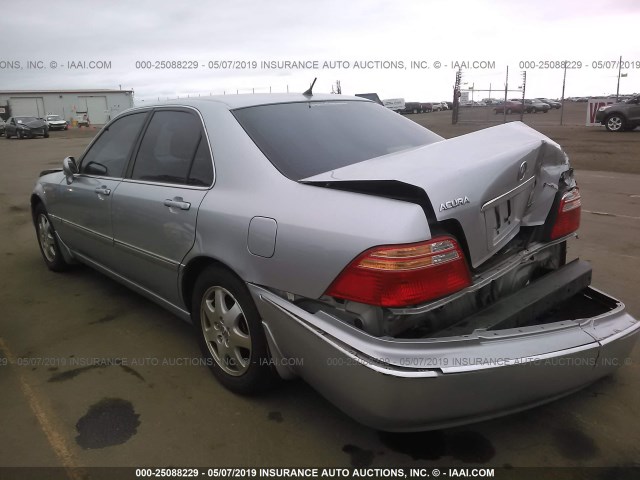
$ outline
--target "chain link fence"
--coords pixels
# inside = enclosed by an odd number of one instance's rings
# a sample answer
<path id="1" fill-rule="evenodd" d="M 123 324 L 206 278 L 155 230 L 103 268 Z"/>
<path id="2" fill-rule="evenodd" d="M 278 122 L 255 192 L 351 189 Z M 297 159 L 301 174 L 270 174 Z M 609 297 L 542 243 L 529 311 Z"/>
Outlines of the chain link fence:
<path id="1" fill-rule="evenodd" d="M 513 121 L 520 121 L 537 126 L 571 124 L 584 124 L 585 104 L 564 103 L 563 99 L 557 100 L 550 99 L 540 100 L 527 97 L 527 88 L 531 89 L 531 85 L 527 85 L 527 71 L 511 71 L 507 70 L 492 74 L 492 82 L 487 82 L 481 72 L 460 70 L 456 73 L 454 91 L 454 107 L 452 113 L 452 123 L 469 123 L 498 124 Z M 568 117 L 564 115 L 564 109 L 568 109 L 570 113 Z M 503 79 L 498 83 L 494 83 L 497 78 Z"/>

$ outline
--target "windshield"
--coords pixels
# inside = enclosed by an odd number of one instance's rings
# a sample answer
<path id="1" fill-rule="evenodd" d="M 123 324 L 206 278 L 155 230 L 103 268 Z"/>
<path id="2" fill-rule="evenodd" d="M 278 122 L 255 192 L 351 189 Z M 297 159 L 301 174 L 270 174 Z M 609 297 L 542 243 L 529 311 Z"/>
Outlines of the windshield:
<path id="1" fill-rule="evenodd" d="M 371 102 L 349 101 L 330 101 L 326 102 L 307 102 L 266 105 L 238 109 L 233 111 L 234 116 L 259 148 L 277 169 L 288 178 L 298 180 L 373 158 L 439 141 L 441 137 L 394 112 Z"/>
<path id="2" fill-rule="evenodd" d="M 19 123 L 26 123 L 31 122 L 39 120 L 38 119 L 34 117 L 16 117 L 16 122 Z"/>
<path id="3" fill-rule="evenodd" d="M 61 120 L 60 116 L 56 115 L 49 115 L 45 118 L 47 118 L 47 120 L 53 120 L 51 121 Z"/>

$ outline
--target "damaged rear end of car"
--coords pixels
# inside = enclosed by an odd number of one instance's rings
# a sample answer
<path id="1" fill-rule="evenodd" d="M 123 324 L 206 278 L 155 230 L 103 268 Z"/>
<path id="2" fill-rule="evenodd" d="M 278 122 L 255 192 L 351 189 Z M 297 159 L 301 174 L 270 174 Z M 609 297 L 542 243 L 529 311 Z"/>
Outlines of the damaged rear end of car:
<path id="1" fill-rule="evenodd" d="M 369 245 L 352 257 L 317 297 L 248 282 L 261 315 L 270 350 L 281 377 L 301 376 L 327 398 L 361 423 L 387 431 L 423 430 L 471 422 L 518 411 L 566 395 L 610 373 L 623 364 L 635 342 L 640 326 L 620 302 L 591 286 L 591 265 L 579 260 L 567 262 L 567 241 L 573 237 L 580 224 L 581 196 L 567 157 L 559 145 L 518 121 L 447 140 L 435 138 L 417 145 L 407 141 L 405 147 L 350 163 L 336 160 L 333 169 L 320 172 L 297 172 L 293 179 L 308 189 L 330 190 L 409 203 L 421 207 L 429 236 L 417 242 Z M 393 214 L 372 211 L 370 220 L 394 228 Z M 276 154 L 248 128 L 247 132 L 270 160 Z M 239 121 L 246 128 L 246 118 Z"/>

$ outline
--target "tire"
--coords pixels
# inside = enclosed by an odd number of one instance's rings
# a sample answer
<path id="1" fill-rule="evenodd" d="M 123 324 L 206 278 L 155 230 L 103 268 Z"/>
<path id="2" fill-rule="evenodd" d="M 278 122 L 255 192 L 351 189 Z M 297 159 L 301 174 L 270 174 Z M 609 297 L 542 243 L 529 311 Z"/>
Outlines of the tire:
<path id="1" fill-rule="evenodd" d="M 51 223 L 44 205 L 41 203 L 35 208 L 35 226 L 39 247 L 45 263 L 49 269 L 55 272 L 61 272 L 67 270 L 70 266 L 65 260 L 61 252 L 53 226 Z"/>
<path id="2" fill-rule="evenodd" d="M 19 140 L 23 138 L 22 133 L 21 134 L 20 130 L 16 130 L 16 135 Z"/>
<path id="3" fill-rule="evenodd" d="M 214 375 L 223 386 L 235 393 L 246 395 L 256 394 L 269 389 L 277 383 L 278 377 L 272 362 L 260 317 L 254 302 L 245 284 L 236 275 L 221 267 L 213 266 L 204 270 L 198 278 L 193 289 L 191 314 L 193 323 L 203 355 L 211 362 L 210 367 Z"/>
<path id="4" fill-rule="evenodd" d="M 620 132 L 625 130 L 626 126 L 626 122 L 624 118 L 620 114 L 614 113 L 607 117 L 605 121 L 605 125 L 606 129 L 610 132 Z"/>
<path id="5" fill-rule="evenodd" d="M 48 132 L 44 134 L 44 138 L 49 138 L 49 136 L 50 136 Z"/>

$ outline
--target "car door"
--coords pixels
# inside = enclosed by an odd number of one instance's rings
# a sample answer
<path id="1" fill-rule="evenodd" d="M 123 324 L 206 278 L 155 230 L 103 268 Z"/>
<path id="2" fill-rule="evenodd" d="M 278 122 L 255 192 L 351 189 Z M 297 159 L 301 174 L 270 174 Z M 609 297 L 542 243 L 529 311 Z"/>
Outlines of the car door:
<path id="1" fill-rule="evenodd" d="M 629 117 L 630 121 L 636 124 L 640 123 L 640 97 L 636 97 L 629 102 Z"/>
<path id="2" fill-rule="evenodd" d="M 5 134 L 6 138 L 10 138 L 8 137 L 16 135 L 16 126 L 15 119 L 12 117 L 7 120 L 5 128 Z"/>
<path id="3" fill-rule="evenodd" d="M 89 147 L 80 160 L 79 173 L 75 175 L 71 184 L 64 182 L 59 186 L 58 197 L 54 203 L 55 207 L 52 212 L 54 223 L 63 241 L 75 252 L 101 265 L 111 267 L 113 258 L 113 236 L 111 222 L 111 204 L 113 194 L 120 183 L 139 135 L 149 112 L 149 110 L 122 116 L 106 127 Z"/>
<path id="4" fill-rule="evenodd" d="M 201 119 L 197 111 L 186 108 L 167 108 L 155 109 L 143 136 L 136 156 L 127 176 L 122 182 L 113 196 L 112 220 L 114 232 L 114 243 L 118 263 L 117 270 L 139 285 L 173 304 L 179 304 L 178 275 L 180 263 L 194 244 L 198 209 L 201 202 L 213 183 L 213 165 L 209 145 Z"/>

